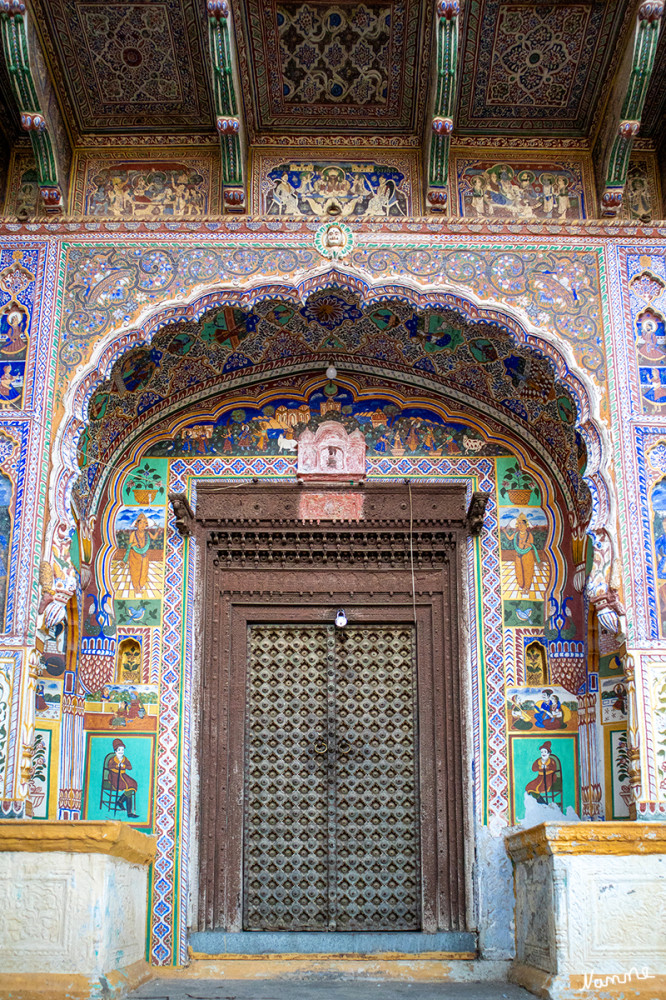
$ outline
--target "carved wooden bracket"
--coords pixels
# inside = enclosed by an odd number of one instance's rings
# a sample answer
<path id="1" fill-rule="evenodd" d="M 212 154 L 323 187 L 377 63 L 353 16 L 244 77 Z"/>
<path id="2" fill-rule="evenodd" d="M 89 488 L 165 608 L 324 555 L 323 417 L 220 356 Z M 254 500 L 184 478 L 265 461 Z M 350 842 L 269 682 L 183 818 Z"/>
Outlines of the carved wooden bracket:
<path id="1" fill-rule="evenodd" d="M 465 522 L 468 528 L 470 535 L 474 537 L 480 535 L 483 525 L 486 507 L 491 494 L 484 492 L 473 492 L 469 507 L 466 514 Z"/>
<path id="2" fill-rule="evenodd" d="M 176 526 L 180 534 L 185 537 L 190 536 L 192 532 L 195 516 L 185 493 L 170 493 L 167 495 L 176 519 Z"/>

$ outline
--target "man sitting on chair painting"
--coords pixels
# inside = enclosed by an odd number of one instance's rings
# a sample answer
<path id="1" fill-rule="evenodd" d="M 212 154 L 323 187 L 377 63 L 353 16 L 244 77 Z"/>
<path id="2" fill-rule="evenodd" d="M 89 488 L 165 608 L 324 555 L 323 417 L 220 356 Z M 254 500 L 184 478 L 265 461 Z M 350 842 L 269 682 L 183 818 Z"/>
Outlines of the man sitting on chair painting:
<path id="1" fill-rule="evenodd" d="M 121 739 L 114 739 L 113 744 L 114 754 L 108 762 L 108 769 L 110 776 L 111 787 L 117 794 L 117 805 L 127 810 L 128 818 L 138 818 L 138 814 L 134 811 L 137 786 L 136 780 L 125 773 L 132 768 L 131 762 L 125 756 L 125 745 Z"/>

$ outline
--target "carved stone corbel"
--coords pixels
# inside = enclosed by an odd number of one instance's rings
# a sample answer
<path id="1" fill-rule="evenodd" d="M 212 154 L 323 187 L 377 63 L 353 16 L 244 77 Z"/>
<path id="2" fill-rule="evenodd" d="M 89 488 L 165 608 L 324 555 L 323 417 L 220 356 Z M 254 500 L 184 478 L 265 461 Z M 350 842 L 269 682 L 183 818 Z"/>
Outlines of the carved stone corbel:
<path id="1" fill-rule="evenodd" d="M 482 530 L 485 513 L 490 494 L 486 492 L 473 492 L 471 500 L 466 515 L 465 522 L 471 536 L 475 537 L 479 536 Z"/>
<path id="2" fill-rule="evenodd" d="M 183 537 L 191 537 L 195 515 L 185 493 L 175 493 L 169 492 L 168 498 L 176 520 L 176 528 Z"/>

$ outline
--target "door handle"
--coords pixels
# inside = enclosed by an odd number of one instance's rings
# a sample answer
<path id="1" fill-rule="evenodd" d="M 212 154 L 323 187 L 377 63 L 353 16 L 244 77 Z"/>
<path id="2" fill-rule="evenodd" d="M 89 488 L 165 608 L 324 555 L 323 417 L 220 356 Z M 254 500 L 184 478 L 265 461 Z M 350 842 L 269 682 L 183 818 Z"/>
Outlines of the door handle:
<path id="1" fill-rule="evenodd" d="M 337 751 L 341 754 L 347 754 L 352 749 L 350 742 L 345 739 L 341 739 L 337 745 Z"/>
<path id="2" fill-rule="evenodd" d="M 314 752 L 320 755 L 327 753 L 328 747 L 327 742 L 322 738 L 318 738 L 313 745 Z"/>

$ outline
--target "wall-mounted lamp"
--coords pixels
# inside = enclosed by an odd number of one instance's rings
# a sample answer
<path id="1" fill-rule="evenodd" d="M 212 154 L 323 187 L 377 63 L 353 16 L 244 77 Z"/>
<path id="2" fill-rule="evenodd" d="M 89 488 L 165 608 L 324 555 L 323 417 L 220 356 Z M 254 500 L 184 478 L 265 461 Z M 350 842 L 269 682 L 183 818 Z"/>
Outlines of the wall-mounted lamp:
<path id="1" fill-rule="evenodd" d="M 347 623 L 347 618 L 344 609 L 338 609 L 335 619 L 335 625 L 339 628 L 344 628 Z"/>

